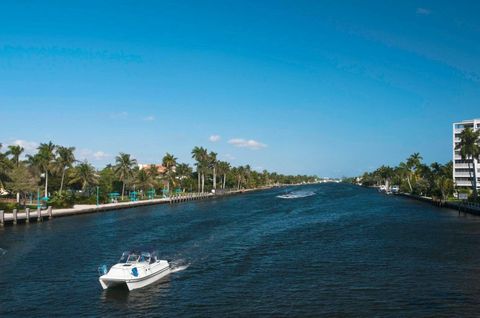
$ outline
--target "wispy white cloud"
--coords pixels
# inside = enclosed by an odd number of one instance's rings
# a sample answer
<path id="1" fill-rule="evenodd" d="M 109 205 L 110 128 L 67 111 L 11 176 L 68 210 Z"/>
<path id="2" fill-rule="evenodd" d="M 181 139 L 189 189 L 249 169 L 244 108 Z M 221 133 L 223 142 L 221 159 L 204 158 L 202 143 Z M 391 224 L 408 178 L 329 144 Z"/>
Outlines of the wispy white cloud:
<path id="1" fill-rule="evenodd" d="M 265 144 L 252 139 L 248 140 L 240 138 L 229 139 L 228 143 L 240 148 L 247 148 L 252 150 L 256 150 L 261 149 L 267 147 L 267 145 Z"/>
<path id="2" fill-rule="evenodd" d="M 212 142 L 216 142 L 220 141 L 221 137 L 220 135 L 211 135 L 209 138 L 210 141 Z"/>
<path id="3" fill-rule="evenodd" d="M 97 151 L 93 153 L 93 157 L 97 160 L 100 160 L 105 159 L 111 157 L 110 155 L 102 151 Z"/>
<path id="4" fill-rule="evenodd" d="M 102 151 L 94 151 L 90 149 L 83 148 L 78 150 L 75 153 L 77 160 L 102 161 L 111 157 L 111 155 Z"/>
<path id="5" fill-rule="evenodd" d="M 431 10 L 426 8 L 422 8 L 420 7 L 416 9 L 416 13 L 419 15 L 427 15 L 431 14 Z"/>
<path id="6" fill-rule="evenodd" d="M 156 119 L 155 116 L 151 115 L 148 116 L 143 118 L 144 121 L 154 121 Z"/>
<path id="7" fill-rule="evenodd" d="M 22 155 L 23 158 L 26 155 L 31 155 L 35 153 L 39 145 L 40 144 L 34 141 L 30 141 L 19 139 L 15 139 L 17 140 L 13 140 L 6 145 L 6 146 L 11 145 L 15 145 L 20 146 L 24 148 L 24 152 Z"/>

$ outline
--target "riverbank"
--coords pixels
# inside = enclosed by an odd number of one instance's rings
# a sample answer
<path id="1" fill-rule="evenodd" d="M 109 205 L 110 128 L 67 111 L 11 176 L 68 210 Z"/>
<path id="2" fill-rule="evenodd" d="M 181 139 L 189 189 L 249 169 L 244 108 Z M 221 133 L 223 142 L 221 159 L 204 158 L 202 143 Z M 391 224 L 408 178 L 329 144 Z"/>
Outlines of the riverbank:
<path id="1" fill-rule="evenodd" d="M 55 217 L 59 217 L 84 214 L 89 213 L 101 212 L 114 210 L 118 210 L 142 206 L 161 204 L 182 202 L 207 198 L 213 196 L 213 194 L 207 193 L 193 193 L 188 195 L 175 196 L 164 198 L 136 201 L 102 204 L 98 205 L 76 205 L 72 208 L 56 209 L 51 209 L 51 207 L 44 210 L 39 209 L 32 211 L 27 210 L 22 212 L 4 213 L 0 210 L 0 226 L 9 224 L 28 223 L 31 221 L 41 221 L 46 218 L 51 219 Z"/>
<path id="2" fill-rule="evenodd" d="M 480 205 L 469 202 L 465 202 L 457 201 L 459 202 L 450 201 L 446 201 L 435 198 L 424 196 L 415 195 L 407 193 L 403 193 L 399 192 L 391 195 L 394 195 L 400 196 L 414 200 L 425 202 L 438 207 L 443 208 L 453 209 L 462 212 L 480 216 Z M 358 185 L 356 186 L 374 189 L 378 190 L 378 188 L 373 186 L 366 186 Z"/>
<path id="3" fill-rule="evenodd" d="M 237 194 L 258 190 L 262 189 L 250 189 L 246 190 L 235 190 L 216 194 L 210 193 L 191 193 L 171 196 L 164 198 L 144 200 L 93 205 L 76 205 L 72 208 L 56 209 L 49 208 L 45 210 L 25 211 L 21 212 L 7 213 L 0 212 L 0 226 L 8 224 L 28 223 L 33 220 L 40 221 L 46 218 L 49 219 L 60 217 L 116 210 L 145 206 L 161 204 L 170 204 L 198 200 Z"/>
<path id="4" fill-rule="evenodd" d="M 0 211 L 0 226 L 22 224 L 34 221 L 39 222 L 48 219 L 59 217 L 69 216 L 108 211 L 160 204 L 171 204 L 197 200 L 209 199 L 241 194 L 271 189 L 275 187 L 292 186 L 298 186 L 304 184 L 288 184 L 290 185 L 269 186 L 252 189 L 231 190 L 225 191 L 220 190 L 216 193 L 184 193 L 164 198 L 141 200 L 137 201 L 113 203 L 94 205 L 76 205 L 72 208 L 37 210 L 16 211 L 13 213 L 4 213 L 4 211 Z"/>
<path id="5" fill-rule="evenodd" d="M 429 197 L 415 195 L 404 193 L 399 193 L 398 195 L 408 198 L 420 201 L 429 203 L 438 207 L 458 210 L 459 212 L 463 212 L 475 215 L 480 215 L 480 206 L 469 202 L 460 202 L 444 201 L 436 199 Z"/>

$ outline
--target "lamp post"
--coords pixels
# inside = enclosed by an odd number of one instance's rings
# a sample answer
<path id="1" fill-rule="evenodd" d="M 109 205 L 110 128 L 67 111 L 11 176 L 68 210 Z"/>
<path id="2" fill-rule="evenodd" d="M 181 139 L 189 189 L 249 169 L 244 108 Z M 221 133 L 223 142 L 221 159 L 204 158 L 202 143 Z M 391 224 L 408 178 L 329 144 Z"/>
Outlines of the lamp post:
<path id="1" fill-rule="evenodd" d="M 96 204 L 98 208 L 99 205 L 99 186 L 97 186 L 96 189 Z"/>

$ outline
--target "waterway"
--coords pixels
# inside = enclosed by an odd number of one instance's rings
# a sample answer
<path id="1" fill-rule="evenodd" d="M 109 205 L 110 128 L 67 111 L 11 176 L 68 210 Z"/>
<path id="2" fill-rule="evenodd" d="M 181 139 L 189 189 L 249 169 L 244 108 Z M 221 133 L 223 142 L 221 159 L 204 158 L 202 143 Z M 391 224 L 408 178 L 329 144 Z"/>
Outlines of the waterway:
<path id="1" fill-rule="evenodd" d="M 286 192 L 285 188 L 268 190 L 211 200 L 152 206 L 56 219 L 46 222 L 0 228 L 0 317 L 39 316 L 90 317 L 94 316 L 163 317 L 198 316 L 202 317 L 301 316 L 340 316 L 344 317 L 399 316 L 477 316 L 480 310 L 480 218 L 462 214 L 401 197 L 383 195 L 372 190 L 343 184 L 323 184 L 300 187 L 303 192 L 313 194 L 292 199 L 282 199 L 278 197 Z M 113 265 L 124 250 L 143 245 L 155 246 L 163 258 L 173 261 L 178 271 L 159 282 L 142 289 L 129 292 L 123 289 L 103 291 L 98 282 L 97 267 L 102 264 Z"/>

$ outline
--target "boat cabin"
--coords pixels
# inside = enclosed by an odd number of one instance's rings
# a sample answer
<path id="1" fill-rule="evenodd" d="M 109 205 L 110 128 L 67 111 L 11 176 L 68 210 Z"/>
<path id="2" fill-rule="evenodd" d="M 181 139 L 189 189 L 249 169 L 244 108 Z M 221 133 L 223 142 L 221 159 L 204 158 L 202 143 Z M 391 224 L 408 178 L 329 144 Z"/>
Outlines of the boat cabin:
<path id="1" fill-rule="evenodd" d="M 157 260 L 157 252 L 155 251 L 142 252 L 137 250 L 138 251 L 131 250 L 133 251 L 124 251 L 119 261 L 119 263 L 129 264 L 144 263 L 149 263 L 151 264 L 156 262 Z"/>

